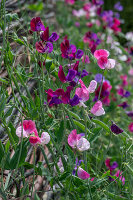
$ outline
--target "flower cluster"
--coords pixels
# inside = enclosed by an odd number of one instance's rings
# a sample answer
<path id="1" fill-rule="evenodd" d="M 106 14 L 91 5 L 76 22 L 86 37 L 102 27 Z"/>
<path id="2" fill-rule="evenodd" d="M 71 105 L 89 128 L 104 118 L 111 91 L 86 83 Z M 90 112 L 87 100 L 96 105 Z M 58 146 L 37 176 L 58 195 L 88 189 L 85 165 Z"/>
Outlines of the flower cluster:
<path id="1" fill-rule="evenodd" d="M 24 120 L 22 125 L 21 123 L 16 130 L 16 135 L 21 138 L 21 137 L 26 138 L 30 137 L 29 138 L 29 141 L 33 146 L 37 144 L 48 144 L 50 140 L 50 137 L 48 133 L 47 132 L 43 132 L 41 135 L 41 137 L 39 137 L 35 124 L 35 122 L 31 120 Z"/>

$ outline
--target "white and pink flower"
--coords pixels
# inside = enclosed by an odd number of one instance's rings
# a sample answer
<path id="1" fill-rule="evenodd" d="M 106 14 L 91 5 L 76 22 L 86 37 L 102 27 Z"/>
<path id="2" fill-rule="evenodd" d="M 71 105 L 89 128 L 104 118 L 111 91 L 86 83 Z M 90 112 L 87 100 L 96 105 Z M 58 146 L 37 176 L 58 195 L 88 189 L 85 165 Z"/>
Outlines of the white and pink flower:
<path id="1" fill-rule="evenodd" d="M 96 116 L 100 116 L 105 114 L 104 108 L 102 106 L 102 102 L 101 101 L 97 101 L 92 108 L 90 112 Z"/>
<path id="2" fill-rule="evenodd" d="M 85 138 L 84 139 L 84 135 L 83 133 L 79 134 L 77 134 L 77 130 L 75 129 L 73 130 L 72 130 L 68 137 L 68 143 L 72 148 L 76 148 L 80 151 L 84 151 L 89 149 L 90 148 L 90 144 L 88 140 Z"/>
<path id="3" fill-rule="evenodd" d="M 108 59 L 109 53 L 107 50 L 103 49 L 99 49 L 98 51 L 97 49 L 94 53 L 94 56 L 97 60 L 98 66 L 102 69 L 111 69 L 115 67 L 115 63 L 116 63 L 114 59 Z"/>

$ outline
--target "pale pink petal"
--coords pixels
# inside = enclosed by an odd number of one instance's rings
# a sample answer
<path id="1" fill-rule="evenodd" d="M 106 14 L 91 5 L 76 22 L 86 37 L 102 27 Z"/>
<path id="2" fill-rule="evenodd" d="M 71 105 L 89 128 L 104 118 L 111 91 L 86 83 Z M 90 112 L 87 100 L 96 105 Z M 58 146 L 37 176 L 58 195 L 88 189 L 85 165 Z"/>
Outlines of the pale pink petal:
<path id="1" fill-rule="evenodd" d="M 101 69 L 105 69 L 107 65 L 108 61 L 107 57 L 103 56 L 101 56 L 98 60 L 98 65 Z"/>
<path id="2" fill-rule="evenodd" d="M 128 73 L 129 75 L 133 76 L 133 68 L 129 70 Z"/>
<path id="3" fill-rule="evenodd" d="M 105 112 L 102 106 L 102 102 L 100 101 L 99 101 L 95 103 L 90 112 L 96 116 L 100 116 L 104 114 L 105 114 Z"/>
<path id="4" fill-rule="evenodd" d="M 23 134 L 23 138 L 28 137 L 28 136 L 27 132 L 23 129 L 23 132 L 22 130 L 22 126 L 19 126 L 16 130 L 16 135 L 21 138 L 21 134 Z"/>
<path id="5" fill-rule="evenodd" d="M 107 69 L 111 69 L 115 67 L 116 61 L 113 59 L 108 59 L 108 60 L 107 64 L 105 68 Z"/>
<path id="6" fill-rule="evenodd" d="M 72 130 L 68 137 L 68 144 L 73 148 L 75 148 L 77 143 L 77 130 L 75 129 L 73 130 Z"/>
<path id="7" fill-rule="evenodd" d="M 80 107 L 82 107 L 86 108 L 87 106 L 82 102 L 84 101 L 79 101 L 81 102 L 77 105 Z"/>
<path id="8" fill-rule="evenodd" d="M 43 132 L 41 136 L 41 143 L 44 144 L 48 144 L 50 141 L 50 136 L 47 132 Z"/>
<path id="9" fill-rule="evenodd" d="M 97 82 L 94 80 L 93 79 L 90 83 L 89 87 L 88 88 L 89 93 L 93 93 L 95 90 L 97 86 Z"/>
<path id="10" fill-rule="evenodd" d="M 79 166 L 77 173 L 78 177 L 84 180 L 89 178 L 90 176 L 90 174 L 89 174 L 84 170 L 80 167 Z"/>
<path id="11" fill-rule="evenodd" d="M 98 59 L 102 56 L 108 57 L 109 56 L 109 52 L 107 50 L 103 49 L 98 49 L 100 50 L 96 50 L 94 53 L 94 57 L 97 59 Z"/>
<path id="12" fill-rule="evenodd" d="M 89 149 L 90 148 L 90 144 L 88 140 L 86 138 L 82 138 L 82 137 L 78 140 L 77 141 L 77 149 L 80 151 L 84 151 Z"/>
<path id="13" fill-rule="evenodd" d="M 75 94 L 79 96 L 78 97 L 82 99 L 82 100 L 80 101 L 85 102 L 89 99 L 89 94 L 88 90 L 81 79 L 79 81 L 81 85 L 82 88 L 76 88 Z"/>

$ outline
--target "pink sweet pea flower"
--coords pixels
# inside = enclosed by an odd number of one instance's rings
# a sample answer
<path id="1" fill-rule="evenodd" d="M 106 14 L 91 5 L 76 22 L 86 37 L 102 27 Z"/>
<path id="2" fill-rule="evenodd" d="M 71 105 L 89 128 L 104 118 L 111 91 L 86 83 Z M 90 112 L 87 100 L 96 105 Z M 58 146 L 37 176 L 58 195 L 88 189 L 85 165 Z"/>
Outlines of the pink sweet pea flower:
<path id="1" fill-rule="evenodd" d="M 95 90 L 97 86 L 97 82 L 94 80 L 91 81 L 89 86 L 87 89 L 86 87 L 81 79 L 79 81 L 81 85 L 81 88 L 76 88 L 75 94 L 79 96 L 78 97 L 82 100 L 80 100 L 80 105 L 78 106 L 86 106 L 82 104 L 84 103 L 82 102 L 87 102 L 85 101 L 89 100 L 89 93 L 93 93 Z"/>
<path id="2" fill-rule="evenodd" d="M 103 49 L 98 49 L 100 50 L 96 50 L 94 53 L 94 57 L 97 59 L 99 59 L 101 57 L 108 57 L 109 56 L 109 52 L 107 50 Z"/>
<path id="3" fill-rule="evenodd" d="M 122 173 L 122 171 L 118 170 L 114 176 L 119 177 L 119 178 L 122 182 L 124 186 L 125 183 L 125 177 L 121 175 Z"/>
<path id="4" fill-rule="evenodd" d="M 50 136 L 47 132 L 43 132 L 41 136 L 42 137 L 39 137 L 37 132 L 36 131 L 35 136 L 30 136 L 29 141 L 34 147 L 36 144 L 48 144 L 50 141 Z"/>
<path id="5" fill-rule="evenodd" d="M 128 127 L 128 130 L 133 133 L 133 122 L 131 122 Z"/>
<path id="6" fill-rule="evenodd" d="M 109 53 L 107 50 L 101 49 L 100 50 L 96 50 L 94 53 L 94 57 L 97 59 L 98 65 L 101 69 L 111 69 L 115 67 L 115 60 L 113 59 L 108 59 Z"/>
<path id="7" fill-rule="evenodd" d="M 92 108 L 90 112 L 96 116 L 100 116 L 105 114 L 105 112 L 102 106 L 102 102 L 101 101 L 97 101 Z"/>
<path id="8" fill-rule="evenodd" d="M 90 144 L 88 140 L 83 137 L 85 135 L 83 134 L 77 134 L 77 132 L 75 128 L 73 131 L 72 130 L 68 137 L 68 143 L 72 148 L 76 148 L 80 151 L 84 151 L 89 149 L 90 148 Z"/>
<path id="9" fill-rule="evenodd" d="M 78 169 L 77 174 L 79 178 L 84 180 L 89 178 L 90 176 L 90 174 L 89 174 L 84 170 L 80 167 L 78 167 Z"/>
<path id="10" fill-rule="evenodd" d="M 34 147 L 36 144 L 41 144 L 41 140 L 40 137 L 36 136 L 30 136 L 29 139 L 30 145 L 31 143 Z"/>
<path id="11" fill-rule="evenodd" d="M 23 122 L 23 126 L 21 124 L 19 126 L 16 130 L 16 135 L 19 137 L 21 137 L 21 133 L 23 132 L 23 137 L 27 137 L 32 133 L 35 131 L 36 127 L 35 126 L 35 122 L 34 122 L 31 120 L 24 120 Z M 23 129 L 22 131 L 22 126 L 23 128 Z"/>

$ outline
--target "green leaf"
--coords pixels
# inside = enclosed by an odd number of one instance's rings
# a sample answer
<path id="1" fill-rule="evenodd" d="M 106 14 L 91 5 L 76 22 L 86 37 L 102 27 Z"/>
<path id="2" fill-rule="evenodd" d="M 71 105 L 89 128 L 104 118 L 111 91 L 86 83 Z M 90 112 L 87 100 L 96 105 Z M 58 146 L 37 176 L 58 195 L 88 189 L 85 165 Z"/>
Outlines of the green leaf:
<path id="1" fill-rule="evenodd" d="M 81 123 L 80 122 L 73 119 L 74 123 L 81 131 L 85 132 L 85 126 Z M 90 132 L 88 128 L 87 127 L 87 131 L 90 135 Z"/>
<path id="2" fill-rule="evenodd" d="M 89 139 L 90 143 L 94 142 L 100 135 L 102 128 L 100 127 L 96 127 L 98 128 L 94 128 L 92 132 L 93 132 L 93 136 L 92 134 L 91 137 Z"/>
<path id="3" fill-rule="evenodd" d="M 69 115 L 78 120 L 82 120 L 81 119 L 78 115 L 73 112 L 72 113 L 69 109 L 65 108 L 65 109 L 69 114 Z"/>
<path id="4" fill-rule="evenodd" d="M 50 72 L 50 68 L 52 64 L 52 60 L 48 59 L 46 59 L 45 66 L 48 72 L 49 70 Z"/>
<path id="5" fill-rule="evenodd" d="M 9 107 L 9 108 L 5 114 L 4 117 L 5 119 L 12 114 L 12 113 L 14 106 L 13 106 Z"/>
<path id="6" fill-rule="evenodd" d="M 133 177 L 133 170 L 131 166 L 126 163 L 125 164 L 125 165 L 132 175 Z"/>
<path id="7" fill-rule="evenodd" d="M 69 172 L 65 172 L 59 177 L 59 181 L 62 181 L 66 179 L 66 178 L 70 176 L 70 173 Z"/>
<path id="8" fill-rule="evenodd" d="M 20 145 L 21 145 L 20 143 L 17 147 L 15 152 L 13 156 L 10 161 L 10 165 L 11 169 L 15 169 L 17 165 L 18 160 L 20 152 Z M 25 161 L 25 159 L 27 155 L 27 147 L 26 143 L 24 144 L 23 142 L 22 147 L 22 151 L 20 156 L 19 165 L 18 164 L 19 167 L 23 165 Z"/>
<path id="9" fill-rule="evenodd" d="M 44 9 L 43 2 L 39 2 L 35 4 L 32 4 L 28 5 L 28 9 L 32 11 L 37 11 L 35 12 L 40 11 L 42 11 Z"/>
<path id="10" fill-rule="evenodd" d="M 112 198 L 114 200 L 128 200 L 128 199 L 119 195 L 116 195 L 110 192 L 106 192 L 108 196 Z"/>
<path id="11" fill-rule="evenodd" d="M 100 126 L 109 133 L 110 133 L 110 128 L 104 123 L 97 119 L 91 119 L 94 123 L 99 125 Z"/>
<path id="12" fill-rule="evenodd" d="M 5 151 L 4 146 L 1 141 L 0 139 L 0 164 L 3 157 L 4 157 Z"/>
<path id="13" fill-rule="evenodd" d="M 10 127 L 10 132 L 14 141 L 16 142 L 14 143 L 18 143 L 19 139 L 17 135 L 16 134 L 16 130 L 13 125 L 11 121 L 8 125 L 9 129 Z"/>
<path id="14" fill-rule="evenodd" d="M 8 84 L 8 81 L 4 80 L 6 79 L 0 78 L 0 82 L 7 84 Z"/>

